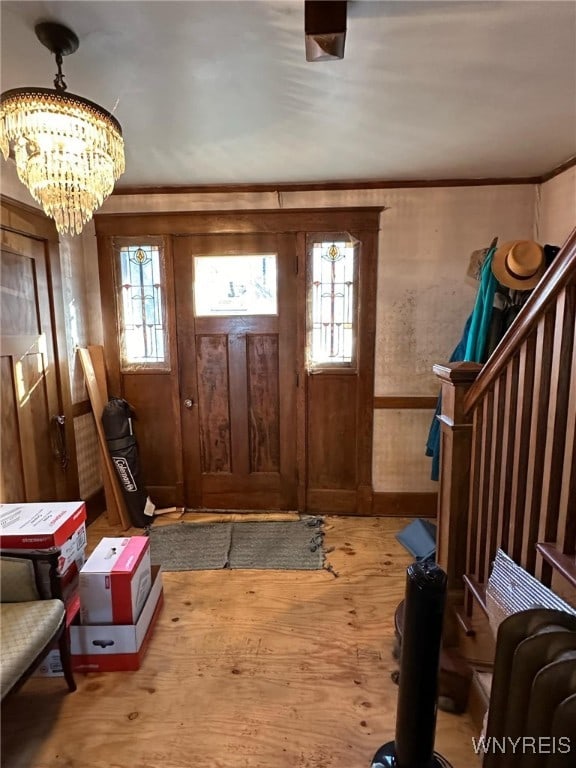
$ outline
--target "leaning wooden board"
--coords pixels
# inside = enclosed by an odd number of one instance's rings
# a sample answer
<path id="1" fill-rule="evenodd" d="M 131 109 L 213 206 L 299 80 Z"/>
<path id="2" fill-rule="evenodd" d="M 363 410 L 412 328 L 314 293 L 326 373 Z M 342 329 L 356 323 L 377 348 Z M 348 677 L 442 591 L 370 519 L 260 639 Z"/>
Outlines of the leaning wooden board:
<path id="1" fill-rule="evenodd" d="M 78 351 L 95 420 L 99 443 L 107 511 L 110 524 L 120 524 L 125 531 L 132 525 L 127 511 L 114 467 L 107 448 L 106 439 L 101 421 L 104 406 L 108 401 L 103 348 L 98 346 L 91 346 L 87 348 L 79 348 Z"/>

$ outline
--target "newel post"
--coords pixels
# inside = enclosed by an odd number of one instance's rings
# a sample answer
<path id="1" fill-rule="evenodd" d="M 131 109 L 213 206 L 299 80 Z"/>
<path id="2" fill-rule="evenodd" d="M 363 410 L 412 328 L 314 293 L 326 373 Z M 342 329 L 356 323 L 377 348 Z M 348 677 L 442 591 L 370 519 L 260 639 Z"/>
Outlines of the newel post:
<path id="1" fill-rule="evenodd" d="M 460 593 L 463 589 L 462 577 L 465 572 L 466 562 L 470 473 L 472 440 L 472 415 L 464 411 L 464 398 L 482 368 L 481 364 L 466 362 L 459 362 L 443 365 L 433 365 L 433 371 L 441 381 L 442 405 L 441 414 L 437 417 L 440 421 L 441 433 L 440 467 L 437 518 L 437 534 L 436 557 L 438 564 L 447 574 L 447 586 L 449 594 Z"/>

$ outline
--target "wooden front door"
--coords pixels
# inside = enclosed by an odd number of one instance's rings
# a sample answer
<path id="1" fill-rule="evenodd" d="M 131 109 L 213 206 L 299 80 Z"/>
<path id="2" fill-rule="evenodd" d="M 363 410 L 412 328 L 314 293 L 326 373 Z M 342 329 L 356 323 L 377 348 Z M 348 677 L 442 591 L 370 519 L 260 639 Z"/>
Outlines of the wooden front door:
<path id="1" fill-rule="evenodd" d="M 0 273 L 0 368 L 2 440 L 1 446 L 0 497 L 1 502 L 47 501 L 61 498 L 66 483 L 53 448 L 60 425 L 52 419 L 60 413 L 56 378 L 45 250 L 44 242 L 2 230 L 2 243 Z"/>
<path id="2" fill-rule="evenodd" d="M 185 498 L 187 506 L 220 509 L 295 509 L 297 504 L 296 433 L 297 352 L 296 291 L 296 251 L 294 234 L 200 235 L 174 238 L 174 262 L 176 308 L 176 327 L 180 368 L 180 386 Z"/>

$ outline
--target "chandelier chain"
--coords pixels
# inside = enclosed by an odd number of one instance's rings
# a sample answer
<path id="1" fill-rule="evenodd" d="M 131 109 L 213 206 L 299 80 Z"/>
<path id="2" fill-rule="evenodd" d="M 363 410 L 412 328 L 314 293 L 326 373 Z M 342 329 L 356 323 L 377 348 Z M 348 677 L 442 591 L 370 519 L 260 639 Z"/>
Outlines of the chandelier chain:
<path id="1" fill-rule="evenodd" d="M 55 55 L 56 63 L 58 67 L 58 71 L 55 76 L 54 85 L 56 90 L 62 92 L 67 90 L 67 86 L 64 80 L 64 75 L 62 71 L 63 58 L 62 54 L 59 50 Z"/>

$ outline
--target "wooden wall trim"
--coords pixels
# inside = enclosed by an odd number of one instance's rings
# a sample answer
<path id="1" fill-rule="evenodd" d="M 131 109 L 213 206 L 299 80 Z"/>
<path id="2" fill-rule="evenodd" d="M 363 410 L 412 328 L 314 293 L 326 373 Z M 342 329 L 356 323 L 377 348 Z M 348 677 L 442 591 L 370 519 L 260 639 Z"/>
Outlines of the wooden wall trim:
<path id="1" fill-rule="evenodd" d="M 147 236 L 162 235 L 173 236 L 211 233 L 217 234 L 269 233 L 342 231 L 343 227 L 348 231 L 359 230 L 377 232 L 379 228 L 379 218 L 383 206 L 361 207 L 257 210 L 245 211 L 231 210 L 227 211 L 159 213 L 151 212 L 136 214 L 132 213 L 100 214 L 94 216 L 97 236 Z"/>
<path id="2" fill-rule="evenodd" d="M 576 155 L 570 159 L 549 172 L 544 174 L 540 178 L 539 183 L 544 183 L 566 171 L 576 166 Z"/>
<path id="3" fill-rule="evenodd" d="M 92 413 L 92 409 L 91 404 L 89 399 L 86 399 L 72 404 L 72 413 L 73 419 L 87 414 Z"/>
<path id="4" fill-rule="evenodd" d="M 434 492 L 374 492 L 373 497 L 372 512 L 370 513 L 374 516 L 412 517 L 427 518 L 435 518 L 437 513 L 437 506 L 438 494 Z"/>
<path id="5" fill-rule="evenodd" d="M 425 396 L 375 396 L 373 405 L 374 409 L 395 409 L 399 410 L 406 409 L 435 409 L 437 404 L 437 397 Z"/>
<path id="6" fill-rule="evenodd" d="M 138 186 L 116 187 L 112 196 L 191 194 L 218 194 L 227 193 L 231 194 L 261 192 L 280 192 L 349 191 L 406 188 L 462 187 L 513 185 L 527 185 L 540 183 L 542 177 L 534 176 L 530 177 L 496 178 L 420 180 L 350 180 L 302 183 L 223 184 L 218 184 L 175 186 Z M 551 175 L 557 175 L 552 170 Z"/>
<path id="7" fill-rule="evenodd" d="M 1 224 L 5 229 L 39 240 L 45 240 L 51 243 L 59 243 L 59 237 L 53 220 L 47 217 L 42 211 L 24 203 L 19 202 L 0 194 Z"/>
<path id="8" fill-rule="evenodd" d="M 500 375 L 514 354 L 518 352 L 522 344 L 535 327 L 539 320 L 553 305 L 559 293 L 571 282 L 576 282 L 576 228 L 575 228 L 538 285 L 523 307 L 516 320 L 501 342 L 496 351 L 487 362 L 465 398 L 465 408 L 468 412 L 478 403 Z"/>
<path id="9" fill-rule="evenodd" d="M 404 180 L 365 179 L 307 182 L 297 183 L 289 182 L 263 183 L 215 184 L 172 186 L 116 186 L 112 196 L 127 196 L 161 194 L 165 195 L 178 194 L 215 194 L 228 193 L 232 194 L 260 192 L 305 192 L 316 191 L 363 190 L 407 188 L 461 187 L 541 184 L 576 165 L 576 156 L 547 172 L 538 176 L 501 178 L 445 179 L 432 180 L 428 179 Z"/>

